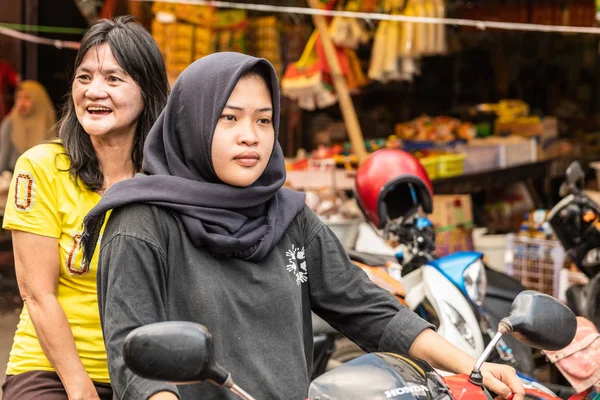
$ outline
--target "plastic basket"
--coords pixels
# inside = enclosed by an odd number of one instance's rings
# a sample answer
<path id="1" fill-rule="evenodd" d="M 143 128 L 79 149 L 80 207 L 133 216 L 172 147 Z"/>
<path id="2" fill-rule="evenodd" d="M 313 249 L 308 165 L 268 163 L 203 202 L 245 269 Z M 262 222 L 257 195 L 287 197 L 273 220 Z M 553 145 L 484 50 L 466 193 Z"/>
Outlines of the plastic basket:
<path id="1" fill-rule="evenodd" d="M 505 258 L 505 272 L 518 280 L 528 289 L 534 290 L 554 296 L 558 298 L 559 292 L 559 275 L 565 264 L 565 253 L 559 241 L 533 238 L 517 236 L 513 234 L 508 234 L 507 238 Z"/>
<path id="2" fill-rule="evenodd" d="M 437 156 L 439 161 L 438 166 L 438 178 L 444 178 L 463 175 L 464 170 L 464 166 L 465 154 L 460 153 L 458 154 L 450 154 Z"/>
<path id="3" fill-rule="evenodd" d="M 427 172 L 428 175 L 431 180 L 436 179 L 438 176 L 438 163 L 439 165 L 438 157 L 426 157 L 424 158 L 419 159 L 419 160 Z"/>

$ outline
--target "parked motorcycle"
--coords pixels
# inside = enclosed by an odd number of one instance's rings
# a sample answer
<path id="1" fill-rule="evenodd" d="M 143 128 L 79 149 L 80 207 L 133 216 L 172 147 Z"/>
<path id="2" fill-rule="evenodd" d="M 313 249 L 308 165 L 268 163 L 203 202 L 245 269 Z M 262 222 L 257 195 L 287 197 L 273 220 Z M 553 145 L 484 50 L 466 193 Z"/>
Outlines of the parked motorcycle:
<path id="1" fill-rule="evenodd" d="M 590 279 L 586 285 L 575 285 L 568 289 L 566 294 L 568 306 L 577 314 L 591 320 L 600 330 L 600 206 L 588 197 L 583 190 L 585 174 L 578 162 L 573 162 L 566 171 L 566 178 L 560 189 L 562 200 L 553 207 L 547 218 L 556 236 L 564 248 L 571 261 Z"/>
<path id="2" fill-rule="evenodd" d="M 510 308 L 498 303 L 506 302 L 510 305 L 518 293 L 525 289 L 519 284 L 515 285 L 510 277 L 484 267 L 483 254 L 476 252 L 459 252 L 443 257 L 435 257 L 435 236 L 432 224 L 427 218 L 414 216 L 399 223 L 392 223 L 388 229 L 398 237 L 401 243 L 405 243 L 407 251 L 398 257 L 402 266 L 402 281 L 406 291 L 406 300 L 410 307 L 418 311 L 425 307 L 423 302 L 427 302 L 436 312 L 439 323 L 439 332 L 451 342 L 474 357 L 478 357 L 495 334 L 494 328 L 503 316 L 497 317 L 498 311 L 493 314 L 489 312 L 488 303 L 508 313 Z M 492 360 L 510 364 L 523 373 L 533 375 L 535 367 L 530 348 L 509 337 L 499 342 Z M 499 275 L 514 286 L 515 294 L 507 287 L 497 291 L 498 285 L 490 285 L 488 273 L 495 277 Z M 488 291 L 490 287 L 505 298 L 496 296 L 488 298 Z M 420 312 L 425 319 L 437 318 L 429 313 Z"/>
<path id="3" fill-rule="evenodd" d="M 483 387 L 480 369 L 499 340 L 505 335 L 511 334 L 528 345 L 545 350 L 558 350 L 568 345 L 575 336 L 576 322 L 574 314 L 559 301 L 547 295 L 527 290 L 515 298 L 510 315 L 499 323 L 498 332 L 477 361 L 470 375 L 457 375 L 442 377 L 427 363 L 412 357 L 387 353 L 369 353 L 320 376 L 311 383 L 308 395 L 309 400 L 322 400 L 385 399 L 399 397 L 416 399 L 425 398 L 432 400 L 490 400 L 494 397 Z M 144 378 L 181 384 L 207 381 L 230 390 L 242 399 L 255 400 L 252 396 L 235 384 L 230 373 L 217 364 L 211 335 L 204 326 L 189 322 L 161 322 L 137 328 L 127 336 L 123 349 L 125 363 L 135 373 Z M 535 389 L 525 388 L 528 398 L 534 400 L 560 400 L 554 396 Z M 555 330 L 555 326 L 562 326 L 562 330 Z"/>
<path id="4" fill-rule="evenodd" d="M 401 281 L 406 292 L 405 301 L 408 306 L 437 327 L 439 333 L 452 343 L 475 358 L 481 354 L 487 342 L 496 334 L 490 327 L 491 322 L 497 323 L 500 319 L 488 314 L 484 304 L 487 288 L 486 270 L 481 253 L 462 252 L 439 258 L 435 256 L 435 232 L 430 220 L 418 215 L 433 213 L 433 189 L 426 171 L 417 159 L 409 153 L 394 149 L 384 149 L 371 154 L 357 170 L 355 189 L 356 200 L 366 220 L 380 236 L 387 241 L 404 245 L 406 251 L 396 256 L 401 268 L 394 276 Z M 532 375 L 535 367 L 530 349 L 517 342 L 509 346 L 501 340 L 496 353 L 500 360 L 513 364 L 517 369 Z M 496 296 L 492 301 L 499 302 L 505 299 Z M 509 306 L 517 293 L 510 293 L 513 297 L 508 302 Z M 356 259 L 356 253 L 349 252 L 352 259 Z M 504 290 L 503 295 L 508 295 L 511 290 Z"/>

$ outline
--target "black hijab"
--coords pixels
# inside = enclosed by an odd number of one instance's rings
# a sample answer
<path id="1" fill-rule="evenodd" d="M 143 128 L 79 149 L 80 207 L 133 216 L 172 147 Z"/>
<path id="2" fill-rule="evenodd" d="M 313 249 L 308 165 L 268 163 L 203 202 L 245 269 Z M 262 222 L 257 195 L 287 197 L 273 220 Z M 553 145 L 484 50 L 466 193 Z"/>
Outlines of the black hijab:
<path id="1" fill-rule="evenodd" d="M 239 79 L 256 65 L 261 64 L 270 76 L 270 85 L 273 107 L 273 125 L 276 137 L 278 132 L 280 109 L 279 87 L 275 71 L 268 61 L 238 53 L 224 52 L 209 55 L 194 62 L 178 78 L 165 108 L 149 132 L 144 148 L 143 170 L 148 174 L 140 174 L 112 186 L 84 220 L 85 231 L 82 240 L 86 259 L 91 261 L 106 211 L 133 203 L 148 203 L 169 209 L 178 214 L 194 246 L 207 248 L 214 256 L 240 258 L 256 262 L 265 258 L 281 239 L 290 224 L 304 206 L 304 194 L 282 187 L 286 178 L 285 165 L 282 151 L 276 139 L 268 165 L 258 180 L 248 187 L 235 187 L 222 182 L 215 173 L 212 161 L 212 137 L 223 109 Z"/>

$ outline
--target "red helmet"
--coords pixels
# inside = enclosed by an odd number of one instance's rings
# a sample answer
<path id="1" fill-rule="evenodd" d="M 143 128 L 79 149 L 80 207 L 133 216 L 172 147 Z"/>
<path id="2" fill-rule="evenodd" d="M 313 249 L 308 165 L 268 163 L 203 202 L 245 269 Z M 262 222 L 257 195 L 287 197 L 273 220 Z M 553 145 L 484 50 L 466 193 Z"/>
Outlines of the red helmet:
<path id="1" fill-rule="evenodd" d="M 431 182 L 425 169 L 416 157 L 404 151 L 396 149 L 382 149 L 373 153 L 361 164 L 356 173 L 355 194 L 360 208 L 367 220 L 379 229 L 383 229 L 389 221 L 402 217 L 406 218 L 414 215 L 420 205 L 425 213 L 432 213 L 432 200 L 433 190 Z"/>

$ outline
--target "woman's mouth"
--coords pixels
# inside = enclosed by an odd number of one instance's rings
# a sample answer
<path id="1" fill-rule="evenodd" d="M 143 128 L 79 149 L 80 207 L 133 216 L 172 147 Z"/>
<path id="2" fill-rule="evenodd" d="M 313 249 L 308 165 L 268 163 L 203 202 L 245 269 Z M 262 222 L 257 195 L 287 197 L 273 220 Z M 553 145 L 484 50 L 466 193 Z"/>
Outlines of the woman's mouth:
<path id="1" fill-rule="evenodd" d="M 252 167 L 259 163 L 259 157 L 257 153 L 255 152 L 247 152 L 239 155 L 234 158 L 234 161 L 240 165 L 246 167 Z"/>
<path id="2" fill-rule="evenodd" d="M 89 114 L 97 116 L 103 116 L 112 113 L 112 110 L 106 107 L 102 106 L 89 106 L 85 109 Z"/>

